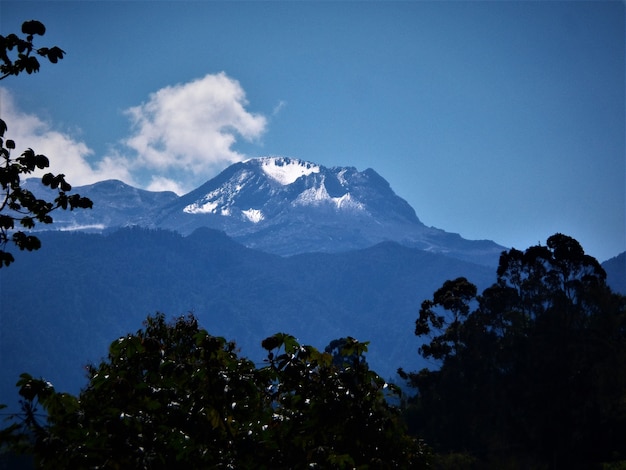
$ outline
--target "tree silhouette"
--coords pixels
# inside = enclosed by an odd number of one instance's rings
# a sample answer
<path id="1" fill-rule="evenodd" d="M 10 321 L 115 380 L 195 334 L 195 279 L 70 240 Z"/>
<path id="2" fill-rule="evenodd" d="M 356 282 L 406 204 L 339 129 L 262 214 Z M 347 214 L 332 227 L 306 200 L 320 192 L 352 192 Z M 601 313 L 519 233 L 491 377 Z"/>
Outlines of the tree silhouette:
<path id="1" fill-rule="evenodd" d="M 33 229 L 37 223 L 49 224 L 53 222 L 51 212 L 58 209 L 92 208 L 92 201 L 77 194 L 68 195 L 72 187 L 65 179 L 65 175 L 46 173 L 41 180 L 43 185 L 57 191 L 58 195 L 52 202 L 36 198 L 32 192 L 21 187 L 21 176 L 49 167 L 49 160 L 45 155 L 37 154 L 29 147 L 18 157 L 13 157 L 12 152 L 17 146 L 13 140 L 4 138 L 9 126 L 0 118 L 0 267 L 10 265 L 14 260 L 14 256 L 5 249 L 10 242 L 21 250 L 35 251 L 41 247 L 41 242 L 36 236 L 25 233 L 22 229 Z M 35 48 L 33 41 L 35 35 L 44 36 L 45 26 L 37 20 L 23 22 L 22 31 L 26 38 L 21 38 L 14 34 L 0 37 L 0 80 L 23 73 L 31 74 L 39 71 L 40 64 L 37 56 L 46 58 L 52 63 L 57 63 L 64 55 L 64 51 L 57 47 L 47 47 Z"/>
<path id="2" fill-rule="evenodd" d="M 535 246 L 523 251 L 512 249 L 502 254 L 497 272 L 497 281 L 477 298 L 475 289 L 463 278 L 446 282 L 433 298 L 424 302 L 416 323 L 416 335 L 430 337 L 420 350 L 423 356 L 441 359 L 441 368 L 403 375 L 419 390 L 412 409 L 413 425 L 434 447 L 447 452 L 467 452 L 498 467 L 512 461 L 525 468 L 590 468 L 595 464 L 626 458 L 623 444 L 626 440 L 626 297 L 613 293 L 606 284 L 606 274 L 596 259 L 586 254 L 576 239 L 560 234 L 549 237 L 546 246 Z"/>

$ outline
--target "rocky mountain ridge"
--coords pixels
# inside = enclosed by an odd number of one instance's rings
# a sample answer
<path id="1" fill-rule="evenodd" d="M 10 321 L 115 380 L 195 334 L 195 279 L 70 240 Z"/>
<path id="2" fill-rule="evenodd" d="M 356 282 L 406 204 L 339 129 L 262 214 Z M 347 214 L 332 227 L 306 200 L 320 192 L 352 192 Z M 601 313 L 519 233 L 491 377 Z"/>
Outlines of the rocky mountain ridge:
<path id="1" fill-rule="evenodd" d="M 286 157 L 261 157 L 233 164 L 198 188 L 180 197 L 170 192 L 155 193 L 134 188 L 119 181 L 106 181 L 75 188 L 75 192 L 94 200 L 94 211 L 59 212 L 55 217 L 54 229 L 101 231 L 127 226 L 138 226 L 174 230 L 186 236 L 201 226 L 220 230 L 245 246 L 284 256 L 310 252 L 338 252 L 369 247 L 387 241 L 486 265 L 494 266 L 504 248 L 489 240 L 473 241 L 463 239 L 460 235 L 424 225 L 407 202 L 395 194 L 387 181 L 371 169 L 360 171 L 353 167 L 325 167 L 314 163 Z M 33 191 L 42 191 L 29 182 Z"/>

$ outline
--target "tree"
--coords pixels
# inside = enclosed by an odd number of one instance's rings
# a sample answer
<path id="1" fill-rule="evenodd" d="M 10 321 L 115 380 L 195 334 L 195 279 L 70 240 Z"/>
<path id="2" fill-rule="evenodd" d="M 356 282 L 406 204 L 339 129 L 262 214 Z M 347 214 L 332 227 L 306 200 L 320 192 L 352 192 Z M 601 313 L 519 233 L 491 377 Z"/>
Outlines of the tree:
<path id="1" fill-rule="evenodd" d="M 586 255 L 577 240 L 558 233 L 547 240 L 547 245 L 530 247 L 524 252 L 512 249 L 502 254 L 497 272 L 497 281 L 480 295 L 462 278 L 446 282 L 431 299 L 424 302 L 416 323 L 416 335 L 432 337 L 420 349 L 421 355 L 441 360 L 441 369 L 404 375 L 419 391 L 412 410 L 416 418 L 413 424 L 439 451 L 468 452 L 486 461 L 502 462 L 512 458 L 520 465 L 584 468 L 600 462 L 626 458 L 623 448 L 626 436 L 626 298 L 612 292 L 606 284 L 606 274 L 596 259 Z"/>
<path id="2" fill-rule="evenodd" d="M 162 314 L 148 318 L 143 329 L 114 341 L 109 348 L 108 360 L 88 368 L 89 385 L 76 397 L 57 392 L 45 381 L 23 374 L 18 383 L 27 431 L 35 436 L 33 451 L 41 468 L 175 468 L 182 462 L 193 468 L 213 468 L 251 465 L 261 442 L 262 418 L 267 409 L 264 403 L 262 379 L 252 362 L 238 357 L 234 343 L 210 335 L 199 327 L 194 316 L 180 318 L 169 325 Z M 37 403 L 48 416 L 41 424 L 32 411 Z"/>
<path id="3" fill-rule="evenodd" d="M 167 323 L 163 314 L 147 318 L 143 329 L 114 341 L 110 346 L 107 360 L 88 368 L 89 385 L 77 396 L 58 392 L 46 381 L 23 374 L 18 383 L 23 412 L 8 429 L 13 448 L 21 447 L 34 454 L 40 468 L 175 468 L 181 466 L 192 468 L 416 468 L 427 460 L 425 447 L 406 435 L 398 410 L 386 404 L 384 392 L 388 387 L 368 366 L 364 358 L 365 344 L 354 341 L 347 345 L 344 356 L 348 362 L 341 369 L 334 366 L 330 355 L 299 344 L 291 335 L 277 334 L 263 341 L 268 357 L 266 364 L 258 369 L 250 360 L 238 356 L 235 344 L 211 335 L 200 327 L 192 315 Z"/>
<path id="4" fill-rule="evenodd" d="M 461 325 L 469 313 L 470 307 L 468 302 L 476 296 L 477 288 L 465 278 L 461 277 L 451 281 L 446 281 L 441 288 L 436 291 L 432 300 L 423 301 L 416 324 L 415 333 L 418 336 L 431 333 L 431 330 L 436 329 L 439 333 L 430 344 L 425 344 L 420 347 L 420 353 L 426 358 L 432 357 L 438 360 L 458 354 L 462 346 L 461 341 Z M 444 315 L 435 312 L 434 307 L 440 307 L 451 313 L 451 318 L 447 319 Z"/>
<path id="5" fill-rule="evenodd" d="M 401 392 L 396 386 L 388 384 L 369 367 L 364 357 L 368 345 L 350 337 L 332 341 L 327 350 L 335 353 L 321 352 L 310 346 L 302 346 L 290 335 L 278 334 L 264 340 L 262 344 L 268 352 L 269 366 L 264 369 L 271 381 L 270 398 L 274 412 L 271 424 L 272 440 L 277 447 L 272 456 L 272 468 L 302 468 L 305 462 L 312 468 L 419 468 L 426 463 L 427 448 L 406 434 L 399 410 L 388 403 L 386 394 L 397 395 Z"/>
<path id="6" fill-rule="evenodd" d="M 92 208 L 92 201 L 77 194 L 68 195 L 72 187 L 65 179 L 65 175 L 46 173 L 41 180 L 42 184 L 58 192 L 58 196 L 51 202 L 36 198 L 32 192 L 21 187 L 21 175 L 29 175 L 37 169 L 41 170 L 49 167 L 49 160 L 45 155 L 37 154 L 29 148 L 18 157 L 14 157 L 10 154 L 16 149 L 16 143 L 12 140 L 4 138 L 9 126 L 0 118 L 0 267 L 10 265 L 14 260 L 14 256 L 5 249 L 10 241 L 21 250 L 35 251 L 41 247 L 41 242 L 36 236 L 27 234 L 20 229 L 16 229 L 16 225 L 25 229 L 33 229 L 37 223 L 49 224 L 53 222 L 51 212 L 58 209 Z M 46 58 L 52 63 L 57 63 L 66 53 L 58 47 L 47 47 L 35 48 L 33 41 L 35 35 L 44 36 L 45 26 L 37 20 L 23 22 L 22 33 L 26 35 L 25 39 L 18 37 L 15 33 L 0 37 L 0 80 L 25 72 L 29 74 L 38 72 L 40 65 L 37 56 Z"/>

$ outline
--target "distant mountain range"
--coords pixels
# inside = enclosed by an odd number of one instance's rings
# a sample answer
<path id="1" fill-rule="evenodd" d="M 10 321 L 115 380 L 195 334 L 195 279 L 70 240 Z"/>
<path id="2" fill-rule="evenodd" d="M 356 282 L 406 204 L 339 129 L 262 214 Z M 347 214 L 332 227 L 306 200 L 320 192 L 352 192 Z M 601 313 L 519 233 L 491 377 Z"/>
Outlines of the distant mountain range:
<path id="1" fill-rule="evenodd" d="M 497 259 L 504 248 L 490 241 L 471 241 L 422 224 L 411 207 L 394 193 L 387 182 L 372 170 L 358 171 L 353 168 L 327 168 L 299 160 L 283 158 L 264 158 L 237 163 L 194 191 L 180 197 L 170 192 L 148 192 L 113 180 L 75 188 L 75 192 L 93 199 L 95 209 L 54 213 L 53 231 L 40 232 L 43 248 L 34 253 L 14 252 L 17 261 L 0 274 L 0 403 L 18 399 L 14 385 L 21 371 L 47 378 L 60 390 L 76 391 L 85 384 L 83 366 L 106 356 L 108 345 L 119 336 L 139 329 L 146 316 L 160 310 L 170 317 L 193 312 L 210 333 L 235 340 L 244 354 L 258 362 L 262 361 L 261 340 L 279 331 L 293 334 L 304 343 L 323 348 L 335 338 L 350 336 L 371 342 L 368 360 L 376 372 L 392 379 L 398 366 L 412 371 L 428 365 L 416 354 L 420 344 L 413 331 L 420 304 L 448 279 L 465 276 L 482 290 L 495 280 Z M 611 286 L 626 294 L 626 253 L 604 263 Z M 30 179 L 26 186 L 41 196 L 46 190 Z"/>
<path id="2" fill-rule="evenodd" d="M 245 246 L 280 255 L 290 255 L 308 252 L 336 252 L 366 248 L 385 241 L 395 241 L 405 246 L 448 255 L 459 259 L 495 266 L 501 253 L 505 248 L 487 240 L 467 241 L 458 235 L 424 225 L 407 202 L 395 194 L 387 181 L 371 169 L 360 172 L 352 167 L 326 167 L 295 159 L 280 157 L 265 157 L 234 164 L 200 187 L 180 197 L 170 192 L 152 192 L 136 189 L 118 181 L 107 181 L 75 188 L 75 192 L 93 199 L 94 211 L 59 212 L 54 215 L 54 229 L 102 231 L 129 226 L 171 229 L 187 236 L 200 226 L 220 230 Z M 29 180 L 27 189 L 40 194 L 44 191 L 37 181 Z"/>
<path id="3" fill-rule="evenodd" d="M 42 249 L 32 253 L 16 252 L 16 263 L 0 271 L 0 367 L 3 372 L 0 385 L 0 402 L 17 397 L 14 385 L 21 371 L 43 376 L 62 390 L 77 391 L 84 383 L 84 365 L 106 356 L 108 345 L 119 336 L 139 329 L 146 316 L 161 311 L 171 317 L 193 312 L 210 333 L 235 340 L 246 356 L 259 362 L 264 358 L 259 344 L 264 338 L 278 332 L 292 333 L 303 342 L 322 349 L 334 339 L 349 336 L 371 342 L 368 360 L 374 369 L 389 379 L 399 366 L 409 370 L 424 366 L 416 352 L 420 344 L 413 331 L 421 301 L 430 296 L 445 280 L 464 275 L 483 288 L 495 280 L 495 269 L 391 242 L 385 242 L 369 248 L 338 253 L 310 253 L 284 257 L 247 248 L 218 231 L 201 227 L 186 237 L 170 231 L 141 228 L 124 228 L 107 234 L 54 232 L 41 232 Z"/>

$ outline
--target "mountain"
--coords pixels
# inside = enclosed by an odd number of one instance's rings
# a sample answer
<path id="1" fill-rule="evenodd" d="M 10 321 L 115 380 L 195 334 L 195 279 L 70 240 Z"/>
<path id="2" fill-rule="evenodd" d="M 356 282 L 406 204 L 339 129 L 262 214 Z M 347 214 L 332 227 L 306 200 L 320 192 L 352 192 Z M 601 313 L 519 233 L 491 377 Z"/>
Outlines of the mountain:
<path id="1" fill-rule="evenodd" d="M 612 289 L 616 292 L 626 295 L 626 252 L 622 252 L 621 254 L 602 263 L 602 265 L 607 274 L 607 282 Z"/>
<path id="2" fill-rule="evenodd" d="M 368 363 L 385 378 L 393 378 L 398 367 L 416 371 L 428 365 L 416 354 L 421 341 L 412 334 L 422 300 L 429 299 L 446 280 L 464 276 L 477 285 L 479 292 L 495 281 L 495 269 L 391 242 L 384 242 L 369 248 L 338 253 L 307 253 L 284 257 L 245 247 L 219 231 L 201 227 L 186 237 L 171 231 L 129 227 L 103 234 L 79 232 L 44 232 L 39 235 L 44 246 L 37 252 L 15 252 L 16 262 L 6 269 L 0 269 L 0 404 L 17 399 L 15 383 L 22 372 L 44 377 L 62 391 L 77 392 L 85 383 L 84 366 L 106 356 L 109 344 L 115 339 L 140 328 L 147 315 L 160 311 L 171 317 L 193 312 L 210 333 L 236 341 L 243 354 L 260 364 L 264 356 L 259 342 L 278 331 L 293 334 L 303 343 L 323 348 L 334 339 L 347 336 L 370 342 Z M 626 257 L 625 253 L 604 263 L 610 285 L 625 287 Z"/>
<path id="3" fill-rule="evenodd" d="M 63 229 L 87 227 L 93 230 L 133 225 L 174 230 L 186 236 L 199 227 L 218 229 L 248 247 L 283 256 L 311 252 L 337 252 L 366 248 L 385 241 L 394 241 L 403 245 L 491 266 L 496 266 L 500 254 L 505 248 L 487 240 L 469 241 L 458 235 L 424 225 L 407 202 L 395 194 L 387 181 L 370 168 L 361 172 L 352 167 L 326 167 L 296 159 L 277 157 L 263 157 L 234 164 L 200 187 L 178 198 L 172 193 L 150 193 L 113 181 L 75 188 L 77 192 L 94 200 L 94 210 L 55 214 L 55 219 Z"/>
<path id="4" fill-rule="evenodd" d="M 482 289 L 495 280 L 495 269 L 390 242 L 363 249 L 340 253 L 309 253 L 284 257 L 245 247 L 219 231 L 201 227 L 186 237 L 171 231 L 140 228 L 126 228 L 104 234 L 77 232 L 41 232 L 42 249 L 33 253 L 16 252 L 16 261 L 10 268 L 0 270 L 0 370 L 0 403 L 16 398 L 15 382 L 22 372 L 45 377 L 59 389 L 75 392 L 85 384 L 84 366 L 106 356 L 109 344 L 117 338 L 140 328 L 147 315 L 161 310 L 170 317 L 193 312 L 210 333 L 235 340 L 246 356 L 260 363 L 264 357 L 259 344 L 264 338 L 278 332 L 292 333 L 302 342 L 322 349 L 334 339 L 349 336 L 371 342 L 367 362 L 386 378 L 393 377 L 398 366 L 413 371 L 424 366 L 416 353 L 420 343 L 412 333 L 422 299 L 428 298 L 447 279 L 465 275 Z"/>
<path id="5" fill-rule="evenodd" d="M 234 164 L 210 181 L 166 206 L 155 214 L 155 226 L 174 229 L 184 234 L 202 226 L 220 229 L 246 246 L 281 255 L 291 255 L 306 252 L 337 252 L 368 247 L 384 241 L 395 241 L 403 245 L 439 253 L 494 266 L 503 248 L 492 242 L 476 242 L 464 240 L 458 235 L 427 227 L 419 220 L 411 206 L 395 194 L 387 181 L 371 169 L 360 172 L 352 167 L 326 167 L 295 159 L 279 157 L 265 157 Z"/>
<path id="6" fill-rule="evenodd" d="M 174 192 L 153 192 L 132 187 L 118 180 L 107 180 L 98 183 L 74 188 L 72 192 L 87 197 L 93 201 L 95 210 L 58 211 L 53 213 L 54 224 L 50 226 L 40 226 L 41 229 L 51 230 L 72 231 L 79 230 L 83 231 L 100 232 L 110 229 L 128 226 L 149 224 L 149 220 L 145 220 L 146 215 L 160 207 L 179 198 Z M 30 190 L 35 196 L 49 200 L 54 200 L 56 192 L 42 185 L 38 179 L 30 178 L 23 185 L 24 189 Z"/>
<path id="7" fill-rule="evenodd" d="M 264 357 L 259 344 L 266 337 L 281 331 L 295 335 L 301 342 L 323 348 L 334 339 L 351 336 L 370 343 L 368 359 L 373 369 L 390 379 L 398 367 L 416 371 L 427 365 L 417 356 L 419 341 L 412 333 L 421 302 L 449 279 L 465 276 L 482 290 L 495 280 L 495 259 L 503 248 L 490 241 L 475 242 L 423 225 L 411 207 L 394 193 L 387 182 L 373 170 L 358 171 L 353 168 L 327 168 L 293 159 L 263 158 L 235 164 L 199 188 L 181 197 L 169 192 L 142 191 L 115 180 L 74 189 L 94 201 L 94 210 L 55 213 L 53 227 L 61 230 L 39 232 L 43 247 L 37 252 L 13 252 L 16 262 L 0 274 L 0 404 L 17 398 L 14 385 L 22 371 L 47 378 L 60 390 L 75 392 L 85 384 L 84 365 L 104 358 L 112 340 L 140 328 L 146 316 L 161 310 L 170 317 L 192 312 L 210 333 L 235 340 L 245 355 L 260 363 Z M 626 253 L 604 263 L 610 285 L 626 286 Z M 45 197 L 46 189 L 27 180 L 28 188 Z"/>

